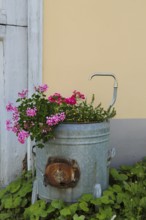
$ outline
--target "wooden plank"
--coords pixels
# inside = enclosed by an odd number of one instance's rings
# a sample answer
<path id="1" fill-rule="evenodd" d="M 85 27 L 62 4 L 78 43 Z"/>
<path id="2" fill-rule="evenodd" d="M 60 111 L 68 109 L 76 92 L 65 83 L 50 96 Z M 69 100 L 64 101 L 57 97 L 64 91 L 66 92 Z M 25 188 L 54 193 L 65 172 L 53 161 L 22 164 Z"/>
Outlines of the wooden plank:
<path id="1" fill-rule="evenodd" d="M 29 96 L 33 93 L 34 89 L 34 85 L 37 85 L 42 83 L 42 25 L 43 5 L 43 0 L 29 0 L 28 3 L 28 82 Z M 32 144 L 30 140 L 28 140 L 27 147 L 27 159 L 28 169 L 29 171 L 32 167 Z"/>
<path id="2" fill-rule="evenodd" d="M 23 26 L 27 26 L 27 0 L 0 0 L 0 24 L 14 25 Z"/>
<path id="3" fill-rule="evenodd" d="M 5 122 L 9 115 L 6 111 L 5 106 L 9 101 L 14 103 L 17 97 L 18 92 L 22 90 L 23 88 L 27 88 L 28 83 L 27 70 L 27 28 L 23 27 L 11 26 L 6 26 L 5 29 L 6 29 L 5 36 L 2 40 L 1 45 L 1 60 L 0 66 L 4 68 L 0 73 L 1 88 L 0 91 L 1 100 L 0 117 L 0 177 L 1 185 L 7 185 L 11 180 L 16 178 L 17 175 L 19 175 L 22 168 L 22 162 L 25 156 L 26 150 L 26 144 L 22 145 L 18 142 L 16 137 L 14 134 L 7 131 L 6 130 Z"/>
<path id="4" fill-rule="evenodd" d="M 3 42 L 1 39 L 0 44 L 0 86 L 1 84 L 0 89 L 0 95 L 1 99 L 0 104 L 1 105 L 0 112 L 0 143 L 2 142 L 2 138 L 1 138 L 3 126 L 2 127 L 3 122 L 2 120 L 2 116 L 4 109 L 2 104 L 4 100 L 3 89 Z M 3 169 L 1 165 L 1 162 L 3 153 L 3 149 L 0 148 L 1 152 L 0 150 L 0 178 L 2 174 L 2 169 Z M 0 185 L 2 185 L 2 183 L 0 180 Z"/>

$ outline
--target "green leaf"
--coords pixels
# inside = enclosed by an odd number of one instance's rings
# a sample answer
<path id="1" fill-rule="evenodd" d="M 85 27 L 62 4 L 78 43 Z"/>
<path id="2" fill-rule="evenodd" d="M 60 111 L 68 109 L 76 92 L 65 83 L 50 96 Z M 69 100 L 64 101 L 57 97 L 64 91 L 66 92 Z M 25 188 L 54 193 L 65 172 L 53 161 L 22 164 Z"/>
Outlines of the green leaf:
<path id="1" fill-rule="evenodd" d="M 21 203 L 22 199 L 19 197 L 13 198 L 13 197 L 9 195 L 9 197 L 5 198 L 3 198 L 2 203 L 3 206 L 7 209 L 13 209 L 19 207 Z"/>
<path id="2" fill-rule="evenodd" d="M 139 206 L 140 206 L 146 209 L 146 197 L 142 197 L 144 198 L 140 199 Z"/>
<path id="3" fill-rule="evenodd" d="M 106 214 L 104 213 L 100 213 L 96 214 L 97 219 L 101 220 L 105 220 L 106 218 Z"/>
<path id="4" fill-rule="evenodd" d="M 30 206 L 30 207 L 25 210 L 24 214 L 24 218 L 27 219 L 28 219 L 29 216 L 30 218 L 31 219 L 37 219 L 39 220 L 40 217 L 45 217 L 47 216 L 46 205 L 45 201 L 43 200 L 39 200 L 34 204 Z"/>
<path id="5" fill-rule="evenodd" d="M 60 211 L 60 214 L 65 217 L 72 214 L 71 213 L 71 212 L 69 208 L 67 207 L 66 207 Z"/>
<path id="6" fill-rule="evenodd" d="M 120 174 L 115 168 L 111 168 L 110 173 L 111 175 L 115 180 L 124 181 L 128 179 L 128 178 L 129 177 L 124 174 Z"/>
<path id="7" fill-rule="evenodd" d="M 100 198 L 100 199 L 103 204 L 109 204 L 114 203 L 112 200 L 111 201 L 107 195 L 105 195 Z"/>
<path id="8" fill-rule="evenodd" d="M 55 210 L 55 208 L 50 205 L 49 206 L 46 211 L 47 211 L 48 214 L 53 213 Z"/>
<path id="9" fill-rule="evenodd" d="M 7 197 L 9 198 L 4 198 L 2 201 L 2 206 L 3 204 L 4 208 L 9 209 L 13 208 L 13 200 L 12 196 Z"/>
<path id="10" fill-rule="evenodd" d="M 19 98 L 15 101 L 18 102 L 22 101 L 23 100 Z"/>
<path id="11" fill-rule="evenodd" d="M 106 207 L 102 209 L 101 208 L 100 213 L 104 213 L 106 217 L 106 219 L 111 219 L 111 218 L 113 215 L 112 208 L 110 207 Z"/>
<path id="12" fill-rule="evenodd" d="M 32 191 L 32 183 L 30 182 L 23 184 L 22 188 L 19 190 L 18 195 L 22 196 L 20 197 L 25 197 L 26 195 Z"/>
<path id="13" fill-rule="evenodd" d="M 0 190 L 0 199 L 2 199 L 7 192 L 7 188 Z"/>
<path id="14" fill-rule="evenodd" d="M 145 176 L 145 172 L 144 167 L 138 165 L 136 166 L 131 169 L 131 173 L 135 174 L 136 175 L 138 176 L 136 177 L 143 178 Z"/>
<path id="15" fill-rule="evenodd" d="M 51 206 L 57 209 L 60 209 L 64 207 L 64 205 L 63 201 L 59 200 L 54 200 L 51 202 Z"/>
<path id="16" fill-rule="evenodd" d="M 122 181 L 126 181 L 128 178 L 128 176 L 124 174 L 119 174 L 119 176 L 118 180 Z"/>
<path id="17" fill-rule="evenodd" d="M 0 213 L 0 220 L 7 220 L 11 219 L 11 214 L 7 213 Z"/>
<path id="18" fill-rule="evenodd" d="M 122 203 L 125 198 L 125 194 L 123 193 L 118 193 L 117 196 L 117 203 L 120 204 Z"/>
<path id="19" fill-rule="evenodd" d="M 116 180 L 118 180 L 119 176 L 119 172 L 114 168 L 111 168 L 110 171 L 110 175 Z"/>
<path id="20" fill-rule="evenodd" d="M 15 208 L 20 207 L 22 199 L 19 197 L 15 197 L 17 198 L 13 199 L 13 208 Z"/>
<path id="21" fill-rule="evenodd" d="M 75 204 L 71 204 L 69 207 L 70 210 L 72 215 L 75 214 L 78 208 L 78 203 L 73 203 Z"/>
<path id="22" fill-rule="evenodd" d="M 100 198 L 98 198 L 91 200 L 91 204 L 93 204 L 97 206 L 101 205 L 102 204 L 101 200 L 101 196 Z"/>
<path id="23" fill-rule="evenodd" d="M 11 193 L 15 193 L 16 192 L 20 189 L 21 185 L 21 179 L 19 179 L 17 180 L 12 182 L 7 186 L 7 190 L 11 192 Z"/>
<path id="24" fill-rule="evenodd" d="M 108 196 L 102 196 L 100 199 L 103 204 L 109 204 L 110 202 Z"/>
<path id="25" fill-rule="evenodd" d="M 116 184 L 114 184 L 112 188 L 113 191 L 117 193 L 122 191 L 122 187 Z"/>
<path id="26" fill-rule="evenodd" d="M 103 192 L 103 196 L 109 196 L 107 197 L 113 200 L 115 200 L 115 195 L 113 191 L 107 190 Z"/>
<path id="27" fill-rule="evenodd" d="M 76 213 L 73 217 L 73 220 L 84 220 L 85 218 L 85 216 L 84 215 L 78 216 Z"/>
<path id="28" fill-rule="evenodd" d="M 28 199 L 27 198 L 23 198 L 23 200 L 21 202 L 21 207 L 25 207 L 27 205 L 28 201 Z"/>
<path id="29" fill-rule="evenodd" d="M 88 204 L 89 203 L 87 203 L 83 201 L 84 202 L 80 202 L 79 205 L 80 209 L 84 211 L 84 212 L 88 212 L 89 211 Z"/>
<path id="30" fill-rule="evenodd" d="M 83 201 L 88 202 L 92 200 L 94 198 L 92 194 L 86 194 L 82 195 L 82 196 L 79 200 L 79 201 Z"/>

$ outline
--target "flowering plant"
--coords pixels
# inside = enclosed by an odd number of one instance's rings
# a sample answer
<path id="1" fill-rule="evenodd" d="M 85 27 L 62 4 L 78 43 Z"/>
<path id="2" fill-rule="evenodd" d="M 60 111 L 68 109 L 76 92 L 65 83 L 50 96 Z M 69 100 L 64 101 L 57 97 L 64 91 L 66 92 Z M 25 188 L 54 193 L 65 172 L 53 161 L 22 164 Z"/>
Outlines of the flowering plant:
<path id="1" fill-rule="evenodd" d="M 87 101 L 84 95 L 79 92 L 75 90 L 70 97 L 66 98 L 60 94 L 56 93 L 48 97 L 47 98 L 45 93 L 49 87 L 45 84 L 34 88 L 36 89 L 30 98 L 26 96 L 28 95 L 28 90 L 24 90 L 18 94 L 18 99 L 15 101 L 19 103 L 17 107 L 10 103 L 6 106 L 7 111 L 12 113 L 12 117 L 11 120 L 7 120 L 6 123 L 7 130 L 15 133 L 18 138 L 18 141 L 23 144 L 26 140 L 29 137 L 36 142 L 38 147 L 42 147 L 45 142 L 54 137 L 54 128 L 58 125 L 63 122 L 89 123 L 90 122 L 101 122 L 106 121 L 111 118 L 115 116 L 116 113 L 114 109 L 109 108 L 106 110 L 103 109 L 100 104 L 96 107 L 93 106 L 94 98 L 94 94 L 91 101 L 88 105 Z"/>

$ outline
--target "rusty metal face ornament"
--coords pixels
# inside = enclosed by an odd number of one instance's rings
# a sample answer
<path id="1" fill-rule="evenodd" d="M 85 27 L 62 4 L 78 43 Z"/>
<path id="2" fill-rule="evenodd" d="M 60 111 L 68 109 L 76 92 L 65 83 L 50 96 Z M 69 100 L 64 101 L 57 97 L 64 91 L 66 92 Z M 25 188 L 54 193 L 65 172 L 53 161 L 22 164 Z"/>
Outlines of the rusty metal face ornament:
<path id="1" fill-rule="evenodd" d="M 66 159 L 57 157 L 50 157 L 46 165 L 44 177 L 44 184 L 46 187 L 49 183 L 52 186 L 59 188 L 64 188 L 75 187 L 79 179 L 80 175 L 80 170 L 78 164 L 75 160 L 70 159 Z"/>

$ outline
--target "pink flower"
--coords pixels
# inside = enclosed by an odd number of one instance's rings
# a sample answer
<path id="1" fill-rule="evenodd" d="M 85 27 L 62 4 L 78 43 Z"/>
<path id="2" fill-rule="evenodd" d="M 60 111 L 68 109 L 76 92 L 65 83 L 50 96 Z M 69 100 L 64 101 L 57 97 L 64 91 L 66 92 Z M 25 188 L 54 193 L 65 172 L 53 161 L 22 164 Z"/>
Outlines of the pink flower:
<path id="1" fill-rule="evenodd" d="M 38 86 L 38 89 L 36 86 L 35 89 L 37 91 L 42 92 L 42 93 L 47 91 L 48 89 L 48 85 L 46 84 L 45 84 Z"/>
<path id="2" fill-rule="evenodd" d="M 74 89 L 73 94 L 76 98 L 82 99 L 86 99 L 85 98 L 84 94 L 80 93 L 80 92 L 75 90 Z"/>
<path id="3" fill-rule="evenodd" d="M 28 138 L 29 137 L 29 133 L 24 130 L 23 130 L 19 132 L 18 135 L 18 141 L 22 144 L 24 144 L 27 137 Z"/>
<path id="4" fill-rule="evenodd" d="M 33 117 L 36 116 L 37 109 L 35 108 L 27 108 L 26 112 L 27 116 Z"/>
<path id="5" fill-rule="evenodd" d="M 48 99 L 51 103 L 55 103 L 59 104 L 63 103 L 65 99 L 62 97 L 60 93 L 54 93 L 54 94 L 48 97 Z"/>
<path id="6" fill-rule="evenodd" d="M 65 101 L 67 104 L 74 105 L 77 103 L 77 99 L 85 99 L 85 98 L 84 94 L 81 93 L 75 90 L 74 89 L 73 94 L 71 97 L 65 99 Z"/>
<path id="7" fill-rule="evenodd" d="M 16 135 L 19 131 L 19 127 L 21 127 L 17 124 L 16 124 L 12 127 L 12 130 Z"/>
<path id="8" fill-rule="evenodd" d="M 10 120 L 6 120 L 6 129 L 9 131 L 13 131 L 11 132 L 18 133 L 19 131 L 19 129 L 20 127 L 18 123 Z"/>
<path id="9" fill-rule="evenodd" d="M 67 104 L 74 105 L 76 104 L 76 98 L 73 96 L 70 97 L 65 99 L 65 101 Z"/>
<path id="10" fill-rule="evenodd" d="M 9 112 L 13 111 L 15 107 L 11 104 L 13 103 L 8 103 L 10 104 L 6 105 L 6 110 Z"/>
<path id="11" fill-rule="evenodd" d="M 49 117 L 47 117 L 46 125 L 47 123 L 49 126 L 53 126 L 58 124 L 59 122 L 64 121 L 65 117 L 65 113 L 63 112 L 61 113 L 60 113 L 53 115 Z"/>
<path id="12" fill-rule="evenodd" d="M 12 116 L 13 121 L 18 121 L 19 119 L 19 112 L 17 107 L 14 107 L 13 112 L 14 110 L 13 114 L 13 118 Z"/>
<path id="13" fill-rule="evenodd" d="M 12 124 L 11 120 L 6 120 L 6 129 L 9 131 L 13 130 L 12 129 Z"/>
<path id="14" fill-rule="evenodd" d="M 28 91 L 27 89 L 23 90 L 21 91 L 23 92 L 19 92 L 18 95 L 20 98 L 26 98 Z"/>

